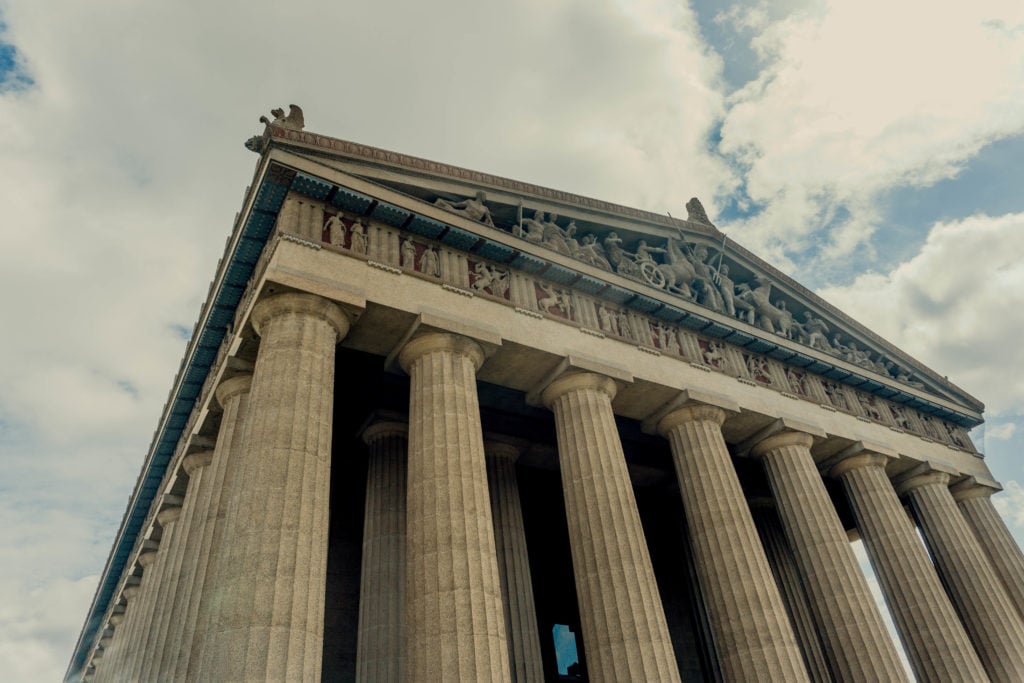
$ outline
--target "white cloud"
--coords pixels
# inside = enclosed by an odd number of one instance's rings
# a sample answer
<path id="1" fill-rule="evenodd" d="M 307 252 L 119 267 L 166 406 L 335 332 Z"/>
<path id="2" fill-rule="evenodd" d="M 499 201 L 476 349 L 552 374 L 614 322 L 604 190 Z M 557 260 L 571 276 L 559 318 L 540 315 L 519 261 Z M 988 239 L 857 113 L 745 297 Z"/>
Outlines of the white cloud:
<path id="1" fill-rule="evenodd" d="M 1015 434 L 1017 425 L 1012 422 L 1006 422 L 993 426 L 989 426 L 986 432 L 986 437 L 997 440 L 1009 440 Z"/>
<path id="2" fill-rule="evenodd" d="M 752 200 L 768 204 L 765 212 L 730 227 L 739 241 L 786 264 L 782 258 L 810 248 L 828 263 L 864 247 L 882 220 L 875 203 L 881 191 L 898 186 L 924 186 L 954 175 L 984 144 L 1024 129 L 1024 37 L 998 25 L 1016 26 L 1024 20 L 1022 5 L 1012 0 L 944 4 L 941 11 L 925 0 L 894 4 L 879 0 L 852 2 L 833 0 L 814 12 L 802 12 L 766 25 L 756 45 L 769 63 L 760 76 L 732 96 L 723 128 L 722 150 L 748 164 L 747 190 Z M 835 224 L 823 237 L 819 232 L 832 218 Z"/>
<path id="3" fill-rule="evenodd" d="M 993 503 L 1000 515 L 1011 525 L 1016 526 L 1018 537 L 1024 529 L 1024 487 L 1015 480 L 1009 480 L 1003 483 L 1004 490 L 992 498 Z"/>
<path id="4" fill-rule="evenodd" d="M 993 217 L 981 215 L 933 226 L 920 252 L 887 274 L 870 273 L 861 276 L 848 286 L 824 288 L 819 294 L 929 366 L 947 374 L 956 383 L 985 401 L 989 412 L 996 415 L 1024 414 L 1024 383 L 1012 369 L 1024 367 L 1024 347 L 1014 342 L 1024 330 L 1024 241 L 1020 237 L 1024 228 L 1024 213 Z"/>

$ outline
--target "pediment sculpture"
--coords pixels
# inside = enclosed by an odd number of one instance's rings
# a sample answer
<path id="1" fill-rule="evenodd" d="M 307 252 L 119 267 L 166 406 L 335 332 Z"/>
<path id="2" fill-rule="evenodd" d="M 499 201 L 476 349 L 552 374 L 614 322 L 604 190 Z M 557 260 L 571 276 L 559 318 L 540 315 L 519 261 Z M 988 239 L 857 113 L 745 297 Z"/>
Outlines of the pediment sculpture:
<path id="1" fill-rule="evenodd" d="M 559 216 L 541 209 L 525 210 L 521 200 L 516 208 L 515 223 L 496 222 L 483 190 L 474 197 L 456 201 L 438 198 L 435 205 L 475 221 L 510 233 L 516 237 L 609 272 L 613 272 L 744 322 L 771 334 L 775 334 L 916 388 L 925 388 L 912 374 L 880 353 L 870 351 L 861 343 L 807 309 L 805 303 L 776 290 L 774 281 L 767 274 L 755 272 L 740 280 L 734 273 L 750 268 L 730 263 L 724 240 L 721 246 L 709 246 L 682 233 L 658 243 L 650 237 L 637 238 L 629 243 L 614 230 L 582 232 L 573 218 L 561 224 Z M 693 197 L 687 204 L 688 221 L 714 227 L 699 200 Z"/>

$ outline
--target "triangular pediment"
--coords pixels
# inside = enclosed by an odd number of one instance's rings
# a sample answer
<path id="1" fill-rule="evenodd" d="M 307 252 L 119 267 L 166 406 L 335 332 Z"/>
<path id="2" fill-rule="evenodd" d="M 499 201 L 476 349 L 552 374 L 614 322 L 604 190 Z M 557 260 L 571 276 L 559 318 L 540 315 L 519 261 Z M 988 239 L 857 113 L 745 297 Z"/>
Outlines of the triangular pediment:
<path id="1" fill-rule="evenodd" d="M 461 248 L 514 268 L 528 261 L 532 272 L 569 288 L 578 285 L 591 294 L 623 304 L 624 290 L 632 297 L 633 307 L 670 322 L 678 322 L 709 336 L 893 401 L 968 427 L 980 422 L 980 402 L 724 235 L 709 221 L 698 204 L 690 203 L 686 220 L 657 214 L 302 131 L 269 128 L 264 140 L 324 165 L 399 193 L 404 199 L 402 209 L 443 208 L 459 231 L 481 238 L 475 245 L 470 238 Z M 522 256 L 518 261 L 507 248 L 489 250 L 482 228 L 492 228 L 507 234 Z M 955 416 L 940 404 L 960 406 Z"/>

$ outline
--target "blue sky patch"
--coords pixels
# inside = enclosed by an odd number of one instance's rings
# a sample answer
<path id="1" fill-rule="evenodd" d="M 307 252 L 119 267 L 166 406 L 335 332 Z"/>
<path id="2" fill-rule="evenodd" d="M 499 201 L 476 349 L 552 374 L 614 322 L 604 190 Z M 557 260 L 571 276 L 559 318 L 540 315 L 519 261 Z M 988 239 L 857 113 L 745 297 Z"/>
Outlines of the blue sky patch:
<path id="1" fill-rule="evenodd" d="M 24 58 L 14 45 L 5 41 L 6 31 L 6 26 L 0 21 L 0 93 L 27 90 L 36 84 L 26 70 Z"/>

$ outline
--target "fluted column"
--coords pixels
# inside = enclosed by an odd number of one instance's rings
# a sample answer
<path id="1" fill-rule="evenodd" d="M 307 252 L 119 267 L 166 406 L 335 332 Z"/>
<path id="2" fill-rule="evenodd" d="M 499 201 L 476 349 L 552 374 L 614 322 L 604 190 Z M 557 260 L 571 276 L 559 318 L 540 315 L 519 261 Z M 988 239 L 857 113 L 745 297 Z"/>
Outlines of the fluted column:
<path id="1" fill-rule="evenodd" d="M 174 664 L 182 648 L 181 635 L 184 622 L 184 608 L 187 604 L 190 592 L 196 589 L 194 582 L 195 555 L 200 526 L 197 522 L 201 512 L 203 493 L 201 486 L 202 470 L 212 460 L 213 451 L 202 451 L 186 455 L 181 466 L 190 478 L 172 542 L 169 559 L 163 582 L 164 588 L 157 611 L 160 616 L 160 622 L 155 643 L 155 648 L 142 672 L 142 680 L 174 680 Z"/>
<path id="2" fill-rule="evenodd" d="M 543 666 L 530 568 L 515 465 L 521 450 L 511 444 L 488 440 L 484 445 L 485 449 L 492 514 L 494 522 L 494 531 L 509 647 L 512 678 L 513 683 L 543 682 Z"/>
<path id="3" fill-rule="evenodd" d="M 866 451 L 842 459 L 830 472 L 842 481 L 861 536 L 916 677 L 921 681 L 954 682 L 986 681 L 987 676 L 944 590 L 912 523 L 907 516 L 885 471 L 886 457 Z"/>
<path id="4" fill-rule="evenodd" d="M 811 435 L 795 431 L 786 431 L 770 436 L 754 445 L 750 454 L 761 459 L 765 467 L 781 521 L 801 575 L 835 681 L 907 681 L 906 674 L 845 533 L 810 451 L 813 440 Z"/>
<path id="5" fill-rule="evenodd" d="M 117 653 L 124 647 L 124 631 L 121 627 L 125 620 L 127 604 L 115 608 L 115 612 L 111 615 L 108 621 L 108 626 L 113 632 L 109 645 L 104 647 L 102 660 L 98 663 L 93 659 L 95 665 L 92 680 L 99 682 L 105 678 L 109 668 L 117 658 Z"/>
<path id="6" fill-rule="evenodd" d="M 1008 595 L 1017 609 L 1019 615 L 1024 616 L 1024 555 L 1001 517 L 991 502 L 991 496 L 996 490 L 977 483 L 971 478 L 950 488 L 959 508 L 973 530 L 981 546 L 989 558 L 993 568 L 1002 581 Z"/>
<path id="7" fill-rule="evenodd" d="M 475 372 L 485 359 L 480 345 L 465 337 L 434 332 L 411 340 L 398 355 L 401 365 L 410 376 L 410 401 L 407 512 L 406 636 L 407 678 L 412 681 L 458 680 L 507 681 L 510 677 L 507 643 L 488 490 Z"/>
<path id="8" fill-rule="evenodd" d="M 163 527 L 163 535 L 161 543 L 161 560 L 160 581 L 153 604 L 153 614 L 138 677 L 140 681 L 158 680 L 156 668 L 166 646 L 166 630 L 169 624 L 168 617 L 173 596 L 178 584 L 178 570 L 180 566 L 182 546 L 181 540 L 184 515 L 186 511 L 184 497 L 179 497 L 180 504 L 166 508 L 158 514 L 158 520 Z"/>
<path id="9" fill-rule="evenodd" d="M 255 367 L 239 457 L 241 470 L 227 513 L 215 583 L 209 595 L 214 613 L 199 679 L 223 683 L 260 680 L 319 680 L 321 672 L 329 506 L 329 488 L 336 344 L 349 330 L 348 318 L 334 303 L 314 295 L 290 293 L 267 298 L 255 306 L 250 319 L 261 341 Z"/>
<path id="10" fill-rule="evenodd" d="M 374 423 L 363 432 L 362 438 L 369 448 L 364 524 L 356 665 L 358 681 L 386 683 L 405 681 L 405 609 L 406 501 L 408 426 L 401 422 L 384 421 Z"/>
<path id="11" fill-rule="evenodd" d="M 123 669 L 126 681 L 141 681 L 141 671 L 150 655 L 153 644 L 153 630 L 157 615 L 156 611 L 163 583 L 164 571 L 166 567 L 170 544 L 174 529 L 174 525 L 180 514 L 180 496 L 165 496 L 156 517 L 157 522 L 161 528 L 160 544 L 153 555 L 152 564 L 147 567 L 142 561 L 147 555 L 140 555 L 140 563 L 145 567 L 142 586 L 140 618 L 136 625 L 136 632 L 132 651 Z"/>
<path id="12" fill-rule="evenodd" d="M 750 502 L 754 522 L 781 595 L 784 601 L 810 677 L 814 683 L 830 683 L 832 679 L 814 620 L 809 607 L 807 597 L 796 563 L 777 514 L 774 501 L 769 498 L 757 498 Z"/>
<path id="13" fill-rule="evenodd" d="M 805 681 L 809 680 L 798 645 L 759 538 L 721 431 L 726 414 L 720 408 L 704 405 L 689 405 L 670 412 L 659 420 L 658 431 L 669 439 L 686 514 L 696 568 L 723 677 L 730 682 L 774 680 Z"/>
<path id="14" fill-rule="evenodd" d="M 115 640 L 114 647 L 109 653 L 105 653 L 105 660 L 97 666 L 94 679 L 98 683 L 103 683 L 120 680 L 120 676 L 124 665 L 134 645 L 135 626 L 140 608 L 141 577 L 123 588 L 122 595 L 127 603 L 123 619 L 115 631 Z"/>
<path id="15" fill-rule="evenodd" d="M 207 630 L 213 617 L 214 600 L 209 599 L 216 584 L 215 561 L 217 550 L 223 547 L 224 521 L 231 496 L 238 486 L 244 458 L 241 452 L 241 439 L 252 381 L 252 374 L 239 374 L 220 383 L 215 392 L 215 398 L 223 410 L 216 443 L 210 463 L 203 465 L 202 457 L 185 463 L 186 467 L 195 466 L 198 479 L 196 521 L 195 532 L 190 535 L 185 555 L 192 558 L 190 589 L 183 596 L 183 604 L 176 607 L 176 614 L 180 615 L 179 648 L 174 661 L 173 675 L 167 677 L 172 680 L 196 681 L 201 661 Z"/>
<path id="16" fill-rule="evenodd" d="M 948 488 L 949 474 L 931 471 L 912 476 L 900 483 L 899 492 L 907 496 L 947 591 L 963 622 L 980 659 L 992 681 L 1024 682 L 1024 625 L 984 552 L 957 506 Z"/>
<path id="17" fill-rule="evenodd" d="M 599 374 L 583 373 L 560 376 L 543 391 L 542 401 L 554 412 L 570 542 L 588 669 L 591 681 L 679 681 L 679 675 L 663 609 L 611 405 L 617 389 L 614 380 Z"/>

